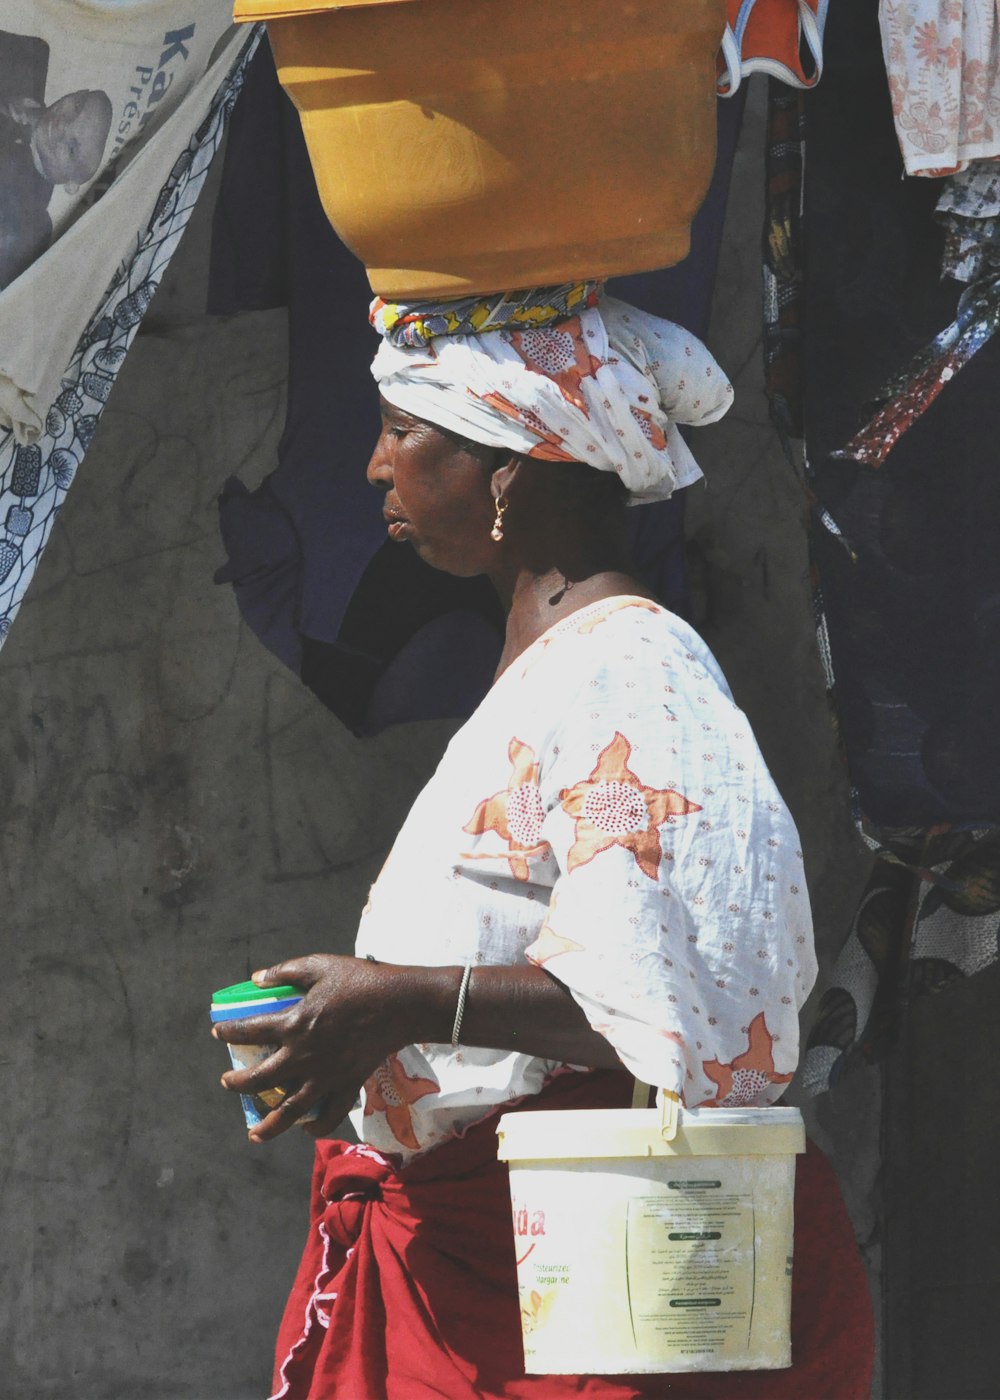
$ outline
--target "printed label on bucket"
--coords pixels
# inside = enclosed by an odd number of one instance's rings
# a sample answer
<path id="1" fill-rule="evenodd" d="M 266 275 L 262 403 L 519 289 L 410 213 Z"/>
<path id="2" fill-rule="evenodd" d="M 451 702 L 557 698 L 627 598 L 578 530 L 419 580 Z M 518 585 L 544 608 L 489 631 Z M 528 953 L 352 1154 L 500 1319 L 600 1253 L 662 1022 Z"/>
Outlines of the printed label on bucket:
<path id="1" fill-rule="evenodd" d="M 791 1216 L 794 1158 L 718 1158 L 576 1162 L 571 1173 L 551 1163 L 510 1163 L 514 1234 L 526 1372 L 531 1373 L 622 1373 L 747 1370 L 787 1367 L 791 1362 L 789 1333 Z"/>
<path id="2" fill-rule="evenodd" d="M 626 1250 L 630 1323 L 638 1352 L 649 1353 L 667 1343 L 680 1355 L 725 1354 L 735 1348 L 743 1353 L 754 1308 L 754 1197 L 723 1191 L 721 1180 L 671 1183 L 678 1188 L 668 1197 L 641 1197 L 629 1201 L 626 1225 Z"/>

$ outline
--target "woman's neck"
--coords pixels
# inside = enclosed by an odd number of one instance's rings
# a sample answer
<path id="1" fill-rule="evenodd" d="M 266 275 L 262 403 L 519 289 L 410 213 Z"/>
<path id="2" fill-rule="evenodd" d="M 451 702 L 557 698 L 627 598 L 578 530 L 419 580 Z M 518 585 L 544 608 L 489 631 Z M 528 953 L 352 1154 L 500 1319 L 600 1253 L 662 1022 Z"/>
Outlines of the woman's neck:
<path id="1" fill-rule="evenodd" d="M 518 576 L 508 598 L 501 598 L 508 607 L 505 643 L 497 672 L 497 677 L 525 650 L 546 631 L 566 617 L 582 608 L 610 597 L 630 595 L 655 599 L 651 591 L 626 569 L 598 570 L 580 579 L 569 579 L 557 567 L 543 574 L 522 573 Z"/>

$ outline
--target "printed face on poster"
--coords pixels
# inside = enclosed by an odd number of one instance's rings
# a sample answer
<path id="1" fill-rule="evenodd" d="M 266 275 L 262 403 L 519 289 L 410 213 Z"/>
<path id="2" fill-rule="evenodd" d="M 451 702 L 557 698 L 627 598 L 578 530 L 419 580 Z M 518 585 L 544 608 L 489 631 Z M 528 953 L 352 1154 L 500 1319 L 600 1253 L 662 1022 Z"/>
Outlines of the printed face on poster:
<path id="1" fill-rule="evenodd" d="M 229 4 L 213 0 L 208 4 L 129 3 L 86 9 L 76 30 L 62 3 L 58 16 L 50 5 L 5 6 L 4 23 L 22 22 L 22 29 L 0 28 L 0 289 L 8 285 L 49 248 L 82 211 L 105 193 L 115 177 L 162 124 L 208 67 L 230 32 Z"/>

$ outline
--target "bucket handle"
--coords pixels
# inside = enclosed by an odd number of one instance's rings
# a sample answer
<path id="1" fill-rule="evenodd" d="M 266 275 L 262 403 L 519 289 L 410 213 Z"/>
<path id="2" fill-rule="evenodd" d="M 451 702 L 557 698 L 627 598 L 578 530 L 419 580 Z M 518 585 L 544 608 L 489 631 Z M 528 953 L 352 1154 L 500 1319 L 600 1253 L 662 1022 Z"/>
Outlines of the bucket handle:
<path id="1" fill-rule="evenodd" d="M 678 1131 L 679 1123 L 680 1097 L 675 1093 L 662 1088 L 659 1092 L 661 1100 L 661 1117 L 660 1128 L 662 1140 L 669 1142 L 674 1139 Z M 633 1083 L 632 1108 L 648 1108 L 650 1104 L 650 1096 L 654 1091 L 652 1086 L 637 1079 Z"/>
<path id="2" fill-rule="evenodd" d="M 678 1095 L 663 1088 L 661 1092 L 661 1136 L 664 1141 L 669 1142 L 675 1138 L 679 1125 L 680 1100 Z"/>

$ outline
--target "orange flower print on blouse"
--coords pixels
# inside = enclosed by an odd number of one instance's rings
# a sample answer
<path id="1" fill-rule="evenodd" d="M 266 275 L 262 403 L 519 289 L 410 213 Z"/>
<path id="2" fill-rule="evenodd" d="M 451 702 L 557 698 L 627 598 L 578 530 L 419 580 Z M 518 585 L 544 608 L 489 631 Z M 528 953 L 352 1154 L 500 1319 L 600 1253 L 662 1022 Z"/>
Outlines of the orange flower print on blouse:
<path id="1" fill-rule="evenodd" d="M 764 1013 L 759 1013 L 748 1027 L 748 1050 L 728 1064 L 717 1061 L 703 1062 L 704 1073 L 716 1084 L 716 1095 L 703 1106 L 734 1107 L 754 1104 L 769 1084 L 785 1084 L 793 1078 L 792 1074 L 775 1074 L 772 1037 L 767 1028 Z"/>
<path id="2" fill-rule="evenodd" d="M 507 788 L 480 802 L 470 820 L 462 830 L 477 836 L 492 830 L 508 844 L 510 852 L 507 856 L 512 875 L 518 880 L 527 881 L 530 877 L 528 856 L 540 854 L 547 849 L 547 843 L 540 836 L 545 815 L 539 788 L 539 768 L 536 755 L 530 747 L 513 736 L 507 749 L 512 768 Z M 463 857 L 470 859 L 489 859 L 491 854 L 463 853 Z"/>
<path id="3" fill-rule="evenodd" d="M 631 405 L 630 412 L 645 437 L 658 452 L 667 448 L 667 437 L 656 423 L 649 412 Z"/>
<path id="4" fill-rule="evenodd" d="M 701 807 L 672 789 L 659 790 L 646 787 L 629 767 L 631 744 L 619 731 L 601 753 L 590 777 L 559 793 L 563 808 L 576 822 L 575 842 L 568 852 L 567 865 L 570 872 L 612 847 L 620 846 L 632 853 L 640 869 L 651 879 L 657 880 L 662 852 L 658 828 L 672 817 L 700 811 Z"/>
<path id="5" fill-rule="evenodd" d="M 437 1092 L 440 1086 L 435 1080 L 407 1075 L 396 1054 L 391 1054 L 365 1083 L 365 1098 L 364 1117 L 379 1112 L 384 1112 L 389 1129 L 400 1144 L 413 1150 L 419 1150 L 420 1144 L 413 1129 L 410 1104 L 426 1095 Z"/>
<path id="6" fill-rule="evenodd" d="M 579 316 L 573 316 L 554 325 L 510 333 L 510 344 L 529 369 L 545 376 L 558 385 L 565 399 L 589 419 L 589 413 L 579 386 L 582 380 L 594 376 L 601 367 L 601 361 L 590 354 L 584 337 Z"/>
<path id="7" fill-rule="evenodd" d="M 562 954 L 583 950 L 583 945 L 554 931 L 546 921 L 533 943 L 525 951 L 526 959 L 537 966 L 543 965 L 549 960 Z"/>

